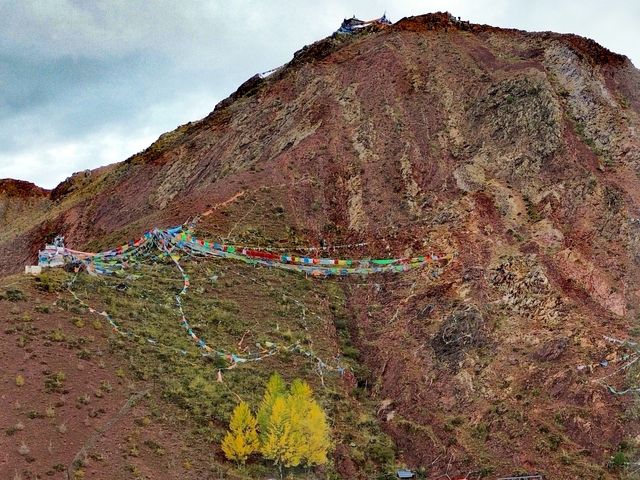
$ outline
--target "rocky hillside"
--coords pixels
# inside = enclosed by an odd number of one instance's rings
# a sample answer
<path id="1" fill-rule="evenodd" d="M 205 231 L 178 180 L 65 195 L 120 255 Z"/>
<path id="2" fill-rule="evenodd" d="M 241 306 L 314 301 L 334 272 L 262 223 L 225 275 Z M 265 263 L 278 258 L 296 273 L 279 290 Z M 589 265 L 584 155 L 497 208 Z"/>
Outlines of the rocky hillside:
<path id="1" fill-rule="evenodd" d="M 0 179 L 0 221 L 4 225 L 14 224 L 19 224 L 21 218 L 28 218 L 38 211 L 44 211 L 48 205 L 49 196 L 50 192 L 35 185 L 29 182 L 10 179 Z"/>
<path id="2" fill-rule="evenodd" d="M 639 408 L 633 395 L 614 395 L 605 384 L 621 391 L 638 380 L 638 372 L 624 367 L 635 354 L 630 346 L 610 339 L 631 340 L 640 333 L 640 74 L 628 59 L 579 36 L 508 30 L 456 21 L 445 13 L 403 19 L 387 28 L 373 26 L 354 36 L 332 36 L 296 52 L 292 61 L 268 77 L 250 79 L 205 118 L 163 135 L 148 149 L 117 165 L 72 176 L 49 193 L 24 184 L 16 201 L 13 187 L 0 190 L 0 215 L 5 225 L 0 243 L 0 267 L 5 274 L 17 273 L 46 239 L 63 232 L 70 246 L 96 250 L 116 245 L 155 225 L 169 226 L 206 212 L 196 227 L 202 236 L 267 247 L 290 247 L 367 243 L 345 251 L 348 256 L 401 256 L 437 251 L 456 255 L 442 272 L 422 271 L 336 283 L 342 301 L 330 308 L 335 320 L 322 328 L 328 339 L 348 335 L 350 353 L 357 365 L 353 381 L 339 387 L 351 400 L 372 406 L 369 419 L 393 439 L 393 459 L 383 456 L 365 473 L 366 459 L 347 435 L 336 434 L 335 471 L 344 478 L 369 478 L 393 464 L 421 467 L 433 473 L 494 475 L 525 471 L 544 471 L 552 478 L 619 478 L 638 445 Z"/>

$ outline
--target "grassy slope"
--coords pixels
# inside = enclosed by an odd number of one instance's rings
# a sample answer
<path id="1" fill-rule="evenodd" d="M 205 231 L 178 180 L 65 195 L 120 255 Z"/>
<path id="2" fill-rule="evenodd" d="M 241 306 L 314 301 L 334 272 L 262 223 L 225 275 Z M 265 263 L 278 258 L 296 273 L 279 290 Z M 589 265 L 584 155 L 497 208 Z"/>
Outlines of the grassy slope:
<path id="1" fill-rule="evenodd" d="M 5 355 L 11 355 L 7 346 L 15 344 L 25 351 L 38 352 L 43 346 L 61 365 L 43 374 L 21 372 L 25 367 L 14 366 L 2 379 L 9 386 L 20 373 L 29 379 L 23 387 L 12 386 L 11 397 L 31 391 L 28 411 L 43 412 L 62 395 L 68 404 L 75 397 L 79 410 L 97 409 L 102 399 L 114 397 L 100 389 L 102 384 L 115 385 L 119 395 L 96 423 L 107 423 L 130 392 L 149 390 L 136 414 L 128 414 L 90 448 L 88 465 L 75 468 L 100 478 L 129 473 L 141 477 L 178 460 L 169 454 L 170 448 L 185 449 L 187 445 L 200 445 L 190 453 L 181 453 L 182 464 L 169 469 L 183 478 L 199 478 L 224 471 L 233 478 L 256 478 L 274 474 L 270 464 L 256 459 L 235 473 L 223 459 L 218 446 L 233 408 L 240 397 L 257 407 L 265 381 L 273 370 L 281 372 L 286 378 L 305 377 L 313 386 L 332 423 L 335 443 L 346 444 L 355 467 L 364 477 L 393 467 L 394 452 L 390 442 L 381 432 L 373 407 L 352 383 L 329 371 L 320 377 L 312 360 L 298 353 L 285 353 L 223 372 L 224 383 L 217 383 L 217 367 L 227 366 L 224 362 L 205 359 L 179 326 L 173 295 L 181 286 L 181 277 L 173 266 L 159 262 L 154 265 L 141 265 L 131 270 L 131 276 L 120 278 L 78 276 L 73 288 L 80 299 L 100 311 L 107 309 L 124 330 L 188 351 L 187 355 L 110 332 L 104 318 L 90 313 L 61 286 L 72 277 L 61 271 L 49 271 L 38 278 L 12 277 L 16 284 L 9 287 L 25 294 L 27 300 L 0 301 L 1 309 L 10 311 L 3 340 Z M 185 266 L 191 277 L 192 293 L 185 299 L 185 311 L 194 329 L 214 347 L 235 350 L 241 338 L 244 346 L 268 341 L 283 344 L 299 341 L 331 365 L 343 346 L 350 353 L 345 325 L 342 294 L 335 284 L 322 285 L 300 276 L 241 265 L 187 261 Z M 24 420 L 26 404 L 6 415 L 3 427 L 8 431 L 20 420 L 25 428 L 7 436 L 12 458 L 9 467 L 21 471 L 41 474 L 70 465 L 75 449 L 60 452 L 52 465 L 46 450 L 46 429 L 53 429 L 52 444 L 57 451 L 64 436 L 54 432 L 65 413 L 57 413 L 47 422 L 52 426 L 36 430 L 31 420 Z M 92 377 L 93 368 L 76 372 L 75 359 L 102 366 L 101 373 L 107 380 Z M 83 437 L 90 437 L 91 427 L 77 422 L 72 426 L 77 450 Z M 45 383 L 59 372 L 66 374 L 58 391 L 45 388 Z M 113 442 L 119 435 L 127 446 L 121 457 L 112 454 Z M 15 454 L 23 438 L 32 447 L 29 456 Z M 333 463 L 319 474 L 331 476 L 337 467 Z M 163 432 L 172 431 L 173 438 L 162 443 Z M 342 364 L 355 364 L 350 358 L 343 359 Z"/>

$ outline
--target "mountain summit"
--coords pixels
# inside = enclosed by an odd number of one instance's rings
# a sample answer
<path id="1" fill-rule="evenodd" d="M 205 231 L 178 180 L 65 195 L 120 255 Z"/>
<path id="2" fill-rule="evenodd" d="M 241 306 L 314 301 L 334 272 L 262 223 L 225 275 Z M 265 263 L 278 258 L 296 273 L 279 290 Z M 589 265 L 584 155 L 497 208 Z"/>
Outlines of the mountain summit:
<path id="1" fill-rule="evenodd" d="M 638 431 L 637 398 L 621 392 L 638 383 L 638 371 L 624 365 L 637 354 L 630 346 L 640 331 L 640 73 L 628 59 L 582 37 L 545 32 L 535 33 L 470 24 L 444 12 L 403 19 L 392 25 L 374 23 L 351 34 L 338 33 L 297 51 L 291 61 L 266 77 L 253 76 L 204 119 L 183 125 L 122 163 L 73 175 L 50 192 L 8 180 L 0 184 L 0 211 L 4 224 L 0 247 L 0 268 L 8 276 L 34 261 L 38 248 L 61 233 L 72 247 L 96 252 L 122 243 L 155 226 L 169 227 L 200 215 L 196 228 L 203 237 L 273 249 L 340 246 L 351 256 L 413 256 L 436 250 L 454 257 L 446 269 L 332 284 L 332 292 L 342 298 L 324 332 L 327 338 L 349 337 L 349 353 L 359 367 L 339 385 L 351 401 L 367 405 L 370 413 L 351 421 L 375 424 L 393 441 L 390 454 L 372 439 L 379 456 L 357 450 L 348 435 L 336 432 L 335 469 L 345 478 L 369 478 L 390 462 L 452 475 L 545 471 L 552 478 L 617 478 L 621 472 L 611 459 L 621 452 L 628 455 Z M 265 285 L 239 283 L 260 297 L 269 295 Z M 309 295 L 329 299 L 313 283 Z M 346 354 L 339 341 L 334 355 Z"/>

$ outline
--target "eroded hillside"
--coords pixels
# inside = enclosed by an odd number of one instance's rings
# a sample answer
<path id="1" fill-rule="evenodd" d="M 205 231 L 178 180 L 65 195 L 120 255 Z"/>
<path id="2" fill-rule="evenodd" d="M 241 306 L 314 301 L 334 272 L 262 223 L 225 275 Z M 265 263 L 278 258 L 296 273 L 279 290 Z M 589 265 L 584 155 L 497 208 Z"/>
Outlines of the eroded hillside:
<path id="1" fill-rule="evenodd" d="M 425 468 L 433 474 L 479 472 L 485 476 L 521 471 L 544 471 L 552 478 L 619 478 L 624 472 L 610 460 L 619 452 L 632 459 L 638 442 L 638 407 L 632 395 L 614 395 L 604 384 L 621 390 L 637 381 L 637 370 L 622 368 L 635 352 L 607 338 L 639 340 L 640 156 L 640 74 L 627 59 L 578 36 L 508 30 L 459 22 L 443 13 L 403 19 L 389 28 L 372 28 L 352 37 L 330 37 L 298 52 L 291 63 L 264 79 L 252 78 L 207 117 L 166 134 L 142 153 L 106 169 L 76 175 L 9 222 L 0 244 L 2 270 L 15 273 L 47 237 L 64 232 L 68 244 L 97 251 L 135 237 L 152 226 L 169 226 L 204 213 L 196 228 L 203 237 L 273 248 L 359 244 L 341 251 L 350 256 L 408 256 L 437 251 L 456 255 L 447 268 L 332 283 L 339 301 L 325 312 L 324 332 L 306 332 L 314 342 L 334 340 L 324 348 L 333 355 L 348 352 L 353 361 L 351 383 L 335 378 L 337 395 L 324 394 L 328 405 L 361 404 L 361 419 L 337 416 L 335 472 L 364 479 L 399 464 Z M 371 444 L 385 443 L 383 431 L 396 443 L 391 452 L 381 447 L 373 464 L 362 437 L 339 427 L 360 421 L 372 429 Z M 274 312 L 265 286 L 241 284 L 257 293 L 252 307 Z M 330 301 L 321 280 L 309 280 L 310 296 Z M 220 423 L 230 412 L 210 415 Z M 210 377 L 212 396 L 221 387 Z"/>

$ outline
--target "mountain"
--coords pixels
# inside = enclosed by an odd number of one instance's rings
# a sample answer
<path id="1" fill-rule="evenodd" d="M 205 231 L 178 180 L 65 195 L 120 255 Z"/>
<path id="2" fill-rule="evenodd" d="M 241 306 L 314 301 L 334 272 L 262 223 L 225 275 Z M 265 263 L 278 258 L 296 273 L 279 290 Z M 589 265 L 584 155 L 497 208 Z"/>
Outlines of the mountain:
<path id="1" fill-rule="evenodd" d="M 25 297 L 91 317 L 88 309 L 70 300 L 56 273 L 31 281 L 13 275 L 34 259 L 38 248 L 60 233 L 71 247 L 93 252 L 119 245 L 154 226 L 169 227 L 200 215 L 195 231 L 203 238 L 278 249 L 352 245 L 330 253 L 352 257 L 403 257 L 435 252 L 454 256 L 446 267 L 328 282 L 244 267 L 189 265 L 205 286 L 193 293 L 192 312 L 206 331 L 214 310 L 219 326 L 231 317 L 238 325 L 218 334 L 232 347 L 246 331 L 255 343 L 269 334 L 304 338 L 326 355 L 348 357 L 350 375 L 320 381 L 308 365 L 285 360 L 257 368 L 256 378 L 265 379 L 269 369 L 278 368 L 284 375 L 311 378 L 334 422 L 335 450 L 331 466 L 315 474 L 372 479 L 399 464 L 436 474 L 492 476 L 540 471 L 552 478 L 622 478 L 626 463 L 638 458 L 638 397 L 621 391 L 638 384 L 637 344 L 640 328 L 640 137 L 640 73 L 628 59 L 579 36 L 503 29 L 460 21 L 446 13 L 405 18 L 388 27 L 373 25 L 353 35 L 334 35 L 297 51 L 292 61 L 265 78 L 253 76 L 202 120 L 183 125 L 122 163 L 74 175 L 49 192 L 23 182 L 4 180 L 0 184 L 0 211 L 4 226 L 0 245 L 0 270 L 20 284 Z M 132 384 L 160 384 L 150 408 L 158 436 L 192 428 L 194 418 L 219 436 L 235 400 L 207 373 L 201 378 L 185 369 L 168 370 L 191 380 L 178 386 L 160 372 L 171 369 L 141 347 L 113 340 L 105 333 L 92 348 L 111 351 L 114 370 L 128 364 Z M 132 298 L 171 302 L 154 281 L 139 287 L 97 284 L 81 275 L 82 295 L 125 319 L 148 320 L 159 336 L 164 330 L 150 320 L 154 309 Z M 7 291 L 0 305 L 12 325 L 25 315 L 42 330 L 42 345 L 62 357 L 70 354 L 53 340 L 41 312 L 22 304 Z M 259 395 L 261 386 L 248 369 L 229 371 L 234 396 Z M 172 465 L 174 478 L 198 478 L 212 461 L 199 446 L 186 466 Z M 291 305 L 280 299 L 286 295 L 314 304 L 313 326 Z M 204 407 L 189 393 L 194 386 L 222 404 L 216 412 Z M 160 419 L 173 409 L 191 414 L 182 426 L 169 428 Z M 108 467 L 90 462 L 98 477 L 124 461 L 114 453 Z M 4 352 L 3 365 L 13 364 L 21 353 L 13 348 Z M 129 464 L 138 469 L 153 468 L 129 453 Z M 116 287 L 136 293 L 127 304 L 115 291 Z M 25 337 L 13 325 L 4 339 Z M 151 362 L 134 368 L 136 354 Z M 182 437 L 173 443 L 188 446 L 194 437 Z M 58 323 L 65 316 L 54 308 Z M 216 449 L 218 465 L 226 465 Z M 123 402 L 127 384 L 120 384 Z M 24 457 L 14 456 L 21 469 Z"/>

